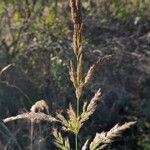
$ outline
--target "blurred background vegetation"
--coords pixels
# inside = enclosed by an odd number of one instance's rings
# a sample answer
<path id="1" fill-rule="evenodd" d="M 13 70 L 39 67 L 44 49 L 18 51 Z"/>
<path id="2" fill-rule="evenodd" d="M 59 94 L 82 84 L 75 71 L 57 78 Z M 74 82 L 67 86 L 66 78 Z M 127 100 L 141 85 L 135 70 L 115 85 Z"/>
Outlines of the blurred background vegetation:
<path id="1" fill-rule="evenodd" d="M 150 0 L 82 0 L 83 7 L 82 10 L 84 23 L 83 28 L 84 35 L 83 40 L 84 60 L 85 66 L 84 70 L 87 71 L 88 67 L 95 62 L 96 59 L 107 54 L 111 54 L 112 58 L 105 64 L 98 66 L 97 70 L 92 82 L 84 92 L 83 99 L 89 99 L 97 88 L 101 87 L 103 95 L 102 100 L 96 112 L 86 124 L 81 131 L 81 144 L 96 131 L 107 130 L 118 122 L 123 122 L 127 121 L 138 120 L 136 127 L 128 131 L 119 141 L 112 144 L 106 149 L 129 150 L 150 150 Z M 2 80 L 5 80 L 21 89 L 23 92 L 22 94 L 17 88 L 13 88 L 4 84 L 0 83 L 0 117 L 1 119 L 29 110 L 32 104 L 39 99 L 45 99 L 49 104 L 51 114 L 55 114 L 56 111 L 65 110 L 71 101 L 73 104 L 75 98 L 72 84 L 69 80 L 68 69 L 69 60 L 73 59 L 73 54 L 71 45 L 72 31 L 73 27 L 70 18 L 70 8 L 67 0 L 0 0 L 0 70 L 9 64 L 14 64 L 2 75 Z M 28 149 L 29 137 L 29 128 L 26 122 L 17 121 L 8 125 L 11 131 L 16 137 L 23 149 Z M 35 148 L 41 150 L 53 149 L 50 130 L 45 128 L 35 134 Z M 6 141 L 0 137 L 0 149 L 5 149 Z"/>

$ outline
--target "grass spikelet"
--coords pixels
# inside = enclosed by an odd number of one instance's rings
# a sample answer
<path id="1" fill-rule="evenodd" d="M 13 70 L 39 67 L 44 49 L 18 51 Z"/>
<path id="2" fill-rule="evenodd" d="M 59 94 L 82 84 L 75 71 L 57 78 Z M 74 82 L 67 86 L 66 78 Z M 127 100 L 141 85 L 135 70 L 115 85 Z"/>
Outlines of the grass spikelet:
<path id="1" fill-rule="evenodd" d="M 68 138 L 66 138 L 64 139 L 61 134 L 60 131 L 59 133 L 57 129 L 53 129 L 53 135 L 55 138 L 55 144 L 59 149 L 64 150 L 70 150 L 70 144 Z"/>
<path id="2" fill-rule="evenodd" d="M 70 79 L 72 82 L 75 88 L 77 87 L 77 81 L 76 77 L 77 77 L 74 65 L 73 64 L 71 60 L 70 64 L 70 68 L 69 71 Z"/>
<path id="3" fill-rule="evenodd" d="M 84 81 L 84 85 L 88 84 L 91 80 L 93 76 L 95 69 L 95 64 L 91 66 L 87 73 Z"/>
<path id="4" fill-rule="evenodd" d="M 87 105 L 86 101 L 83 106 L 83 111 L 81 115 L 80 116 L 80 122 L 82 123 L 89 119 L 89 118 L 95 111 L 97 106 L 97 102 L 98 102 L 101 95 L 101 93 L 100 88 L 95 94 L 88 105 Z"/>
<path id="5" fill-rule="evenodd" d="M 108 132 L 96 133 L 96 135 L 94 139 L 91 143 L 90 146 L 90 150 L 99 150 L 103 149 L 109 144 L 115 140 L 115 138 L 120 137 L 123 131 L 124 131 L 129 128 L 137 122 L 127 122 L 129 123 L 124 123 L 124 124 L 120 126 L 117 124 L 109 131 Z"/>
<path id="6" fill-rule="evenodd" d="M 95 94 L 94 96 L 91 100 L 87 108 L 87 112 L 88 110 L 89 114 L 93 114 L 94 110 L 95 111 L 97 104 L 98 101 L 100 97 L 101 93 L 101 89 L 99 89 Z"/>
<path id="7" fill-rule="evenodd" d="M 37 123 L 39 123 L 41 121 L 55 122 L 59 122 L 60 121 L 50 115 L 47 115 L 43 113 L 28 112 L 27 113 L 19 114 L 20 115 L 10 117 L 3 119 L 4 124 L 5 123 L 13 121 L 22 119 L 23 120 L 28 120 L 33 121 Z"/>

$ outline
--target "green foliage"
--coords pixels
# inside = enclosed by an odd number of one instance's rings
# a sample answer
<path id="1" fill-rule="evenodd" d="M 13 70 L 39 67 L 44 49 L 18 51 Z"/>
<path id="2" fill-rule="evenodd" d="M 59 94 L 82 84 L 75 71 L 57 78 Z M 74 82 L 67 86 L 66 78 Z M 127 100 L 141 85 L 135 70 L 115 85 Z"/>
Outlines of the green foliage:
<path id="1" fill-rule="evenodd" d="M 137 16 L 140 17 L 144 18 L 145 16 L 149 16 L 150 9 L 149 7 L 150 3 L 149 0 L 130 0 L 126 1 L 122 0 L 112 0 L 114 1 L 106 0 L 102 0 L 98 1 L 93 1 L 89 3 L 85 3 L 85 5 L 83 4 L 84 7 L 88 10 L 88 9 L 91 10 L 87 13 L 89 13 L 93 12 L 94 15 L 96 13 L 100 18 L 99 23 L 104 24 L 106 24 L 105 25 L 109 23 L 115 19 L 127 20 L 132 19 L 134 20 Z"/>
<path id="2" fill-rule="evenodd" d="M 145 150 L 149 150 L 150 148 L 150 144 L 149 143 L 146 143 L 142 144 L 143 149 Z"/>

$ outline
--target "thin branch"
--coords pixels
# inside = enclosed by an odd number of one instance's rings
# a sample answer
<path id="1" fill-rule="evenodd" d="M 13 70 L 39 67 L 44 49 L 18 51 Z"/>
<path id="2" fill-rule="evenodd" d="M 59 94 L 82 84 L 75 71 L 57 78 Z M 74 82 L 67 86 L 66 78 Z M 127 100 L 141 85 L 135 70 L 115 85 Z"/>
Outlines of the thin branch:
<path id="1" fill-rule="evenodd" d="M 1 83 L 6 85 L 12 88 L 14 88 L 18 90 L 29 102 L 30 100 L 29 96 L 25 93 L 24 93 L 22 89 L 17 86 L 13 84 L 10 84 L 9 81 L 5 80 L 2 79 L 2 76 L 4 73 L 5 72 L 11 67 L 14 65 L 12 64 L 10 64 L 6 66 L 0 71 L 0 81 Z"/>

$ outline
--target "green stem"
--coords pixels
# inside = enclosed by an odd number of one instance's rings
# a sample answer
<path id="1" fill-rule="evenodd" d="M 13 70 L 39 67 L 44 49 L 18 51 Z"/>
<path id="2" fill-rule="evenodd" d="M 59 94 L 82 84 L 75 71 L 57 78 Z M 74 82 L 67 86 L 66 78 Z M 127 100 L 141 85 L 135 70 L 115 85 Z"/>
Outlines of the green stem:
<path id="1" fill-rule="evenodd" d="M 77 120 L 78 122 L 79 112 L 79 99 L 77 99 L 77 101 L 76 106 L 77 104 L 76 109 L 76 114 Z M 75 135 L 75 150 L 78 150 L 78 131 Z"/>
<path id="2" fill-rule="evenodd" d="M 77 102 L 76 102 L 76 118 L 77 118 L 77 122 L 78 122 L 78 117 L 79 117 L 79 100 L 80 100 L 80 96 L 77 95 Z M 78 150 L 78 133 L 79 132 L 78 129 L 77 129 L 77 133 L 75 134 L 75 150 Z M 78 54 L 76 55 L 76 62 L 77 62 L 77 70 L 79 65 L 79 55 Z M 78 86 L 80 85 L 80 80 L 78 79 L 79 77 L 77 73 L 77 83 L 78 83 Z M 79 128 L 77 127 L 77 128 Z M 78 87 L 77 88 L 78 88 Z M 76 89 L 77 90 L 77 89 Z"/>
<path id="3" fill-rule="evenodd" d="M 35 122 L 31 121 L 31 128 L 30 135 L 31 133 L 30 137 L 31 135 L 31 140 L 30 143 L 31 141 L 30 146 L 30 150 L 33 150 L 33 133 L 34 127 L 34 123 Z"/>
<path id="4" fill-rule="evenodd" d="M 79 99 L 77 99 L 77 109 L 76 107 L 77 115 L 77 119 L 79 115 Z"/>
<path id="5" fill-rule="evenodd" d="M 78 150 L 78 134 L 79 133 L 75 134 L 75 150 Z"/>

